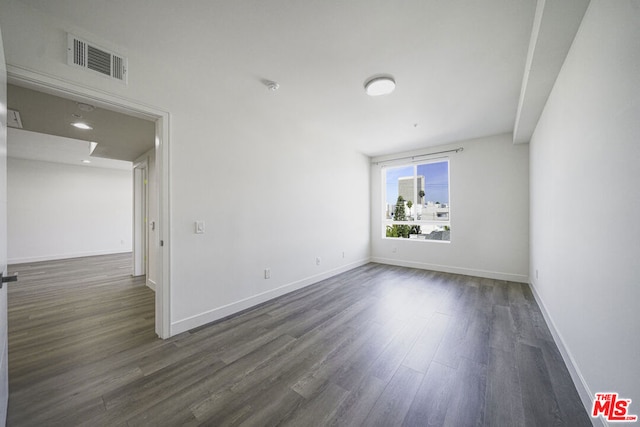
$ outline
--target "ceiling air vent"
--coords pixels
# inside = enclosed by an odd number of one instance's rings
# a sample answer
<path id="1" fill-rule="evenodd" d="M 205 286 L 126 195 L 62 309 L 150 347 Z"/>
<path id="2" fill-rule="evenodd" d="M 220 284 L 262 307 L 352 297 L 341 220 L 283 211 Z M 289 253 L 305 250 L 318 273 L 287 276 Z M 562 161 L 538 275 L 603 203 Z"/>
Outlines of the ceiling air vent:
<path id="1" fill-rule="evenodd" d="M 71 34 L 68 34 L 68 64 L 91 70 L 125 83 L 127 82 L 127 58 L 120 55 L 97 46 L 91 42 L 79 38 Z"/>
<path id="2" fill-rule="evenodd" d="M 18 111 L 7 109 L 7 126 L 15 128 L 22 129 L 23 127 L 21 119 L 20 114 Z"/>

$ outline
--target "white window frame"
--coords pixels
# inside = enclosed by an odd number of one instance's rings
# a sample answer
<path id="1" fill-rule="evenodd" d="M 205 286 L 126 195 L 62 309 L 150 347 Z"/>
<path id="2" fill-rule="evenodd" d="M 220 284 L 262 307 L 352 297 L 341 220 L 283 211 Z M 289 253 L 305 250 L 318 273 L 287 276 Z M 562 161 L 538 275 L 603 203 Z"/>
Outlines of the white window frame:
<path id="1" fill-rule="evenodd" d="M 381 168 L 382 197 L 381 212 L 382 226 L 381 228 L 382 238 L 396 240 L 404 240 L 426 242 L 450 243 L 451 239 L 447 240 L 425 239 L 416 238 L 388 237 L 386 235 L 387 226 L 399 225 L 418 226 L 438 226 L 451 228 L 451 182 L 450 178 L 451 174 L 451 163 L 449 157 L 438 157 L 440 158 L 428 159 L 406 163 L 395 163 L 386 165 Z M 417 212 L 417 207 L 415 201 L 418 197 L 417 180 L 417 172 L 420 165 L 435 163 L 442 163 L 447 162 L 447 176 L 449 199 L 447 205 L 449 210 L 447 220 L 438 220 L 416 219 L 408 221 L 394 221 L 386 217 L 387 207 L 387 169 L 394 168 L 413 167 L 414 194 L 413 201 Z"/>

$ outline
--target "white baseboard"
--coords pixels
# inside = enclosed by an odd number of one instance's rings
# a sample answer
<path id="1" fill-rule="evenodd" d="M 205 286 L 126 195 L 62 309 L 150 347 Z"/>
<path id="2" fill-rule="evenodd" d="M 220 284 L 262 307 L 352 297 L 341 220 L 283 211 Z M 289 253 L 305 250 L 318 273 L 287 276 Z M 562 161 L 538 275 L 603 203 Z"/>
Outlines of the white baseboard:
<path id="1" fill-rule="evenodd" d="M 561 333 L 557 328 L 551 316 L 537 290 L 535 282 L 532 278 L 529 283 L 535 299 L 541 311 L 556 344 L 567 367 L 587 414 L 591 415 L 594 394 L 590 389 L 586 381 L 580 371 L 569 349 L 566 345 Z M 608 427 L 609 423 L 602 419 L 602 417 L 595 418 L 589 417 L 594 425 Z"/>
<path id="2" fill-rule="evenodd" d="M 259 294 L 189 317 L 172 323 L 170 334 L 172 336 L 226 317 L 291 292 L 305 287 L 366 264 L 371 260 L 367 258 L 312 276 L 299 280 Z"/>
<path id="3" fill-rule="evenodd" d="M 452 266 L 424 263 L 418 262 L 376 257 L 373 257 L 370 261 L 378 263 L 406 267 L 450 273 L 472 276 L 523 283 L 528 283 L 529 279 L 527 275 L 491 271 Z"/>
<path id="4" fill-rule="evenodd" d="M 132 252 L 131 248 L 126 249 L 112 250 L 105 250 L 81 252 L 77 252 L 62 254 L 55 254 L 26 257 L 8 258 L 7 263 L 11 265 L 45 261 L 52 261 L 66 259 L 79 258 L 93 256 L 127 253 Z"/>
<path id="5" fill-rule="evenodd" d="M 156 282 L 151 279 L 147 279 L 146 285 L 155 292 L 156 288 Z"/>

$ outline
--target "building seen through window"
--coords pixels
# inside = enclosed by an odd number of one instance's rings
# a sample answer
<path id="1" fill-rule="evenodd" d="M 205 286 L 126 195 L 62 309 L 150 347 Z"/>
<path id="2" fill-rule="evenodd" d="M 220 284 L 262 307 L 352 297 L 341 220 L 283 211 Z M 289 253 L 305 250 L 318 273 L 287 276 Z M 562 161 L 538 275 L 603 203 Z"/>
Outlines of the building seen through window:
<path id="1" fill-rule="evenodd" d="M 383 214 L 383 236 L 391 238 L 405 238 L 421 240 L 431 240 L 450 241 L 451 228 L 450 223 L 451 210 L 449 196 L 449 159 L 439 160 L 410 165 L 389 167 L 383 168 L 383 187 L 385 191 Z"/>

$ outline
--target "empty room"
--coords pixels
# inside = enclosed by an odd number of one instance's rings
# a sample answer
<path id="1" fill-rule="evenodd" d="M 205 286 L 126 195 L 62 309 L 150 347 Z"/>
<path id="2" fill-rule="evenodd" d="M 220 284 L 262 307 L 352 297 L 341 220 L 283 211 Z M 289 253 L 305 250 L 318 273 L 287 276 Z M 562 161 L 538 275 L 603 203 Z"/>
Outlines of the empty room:
<path id="1" fill-rule="evenodd" d="M 241 1 L 0 0 L 1 62 L 0 211 L 0 425 L 175 426 L 185 425 L 302 426 L 519 426 L 635 424 L 640 409 L 640 312 L 635 305 L 640 299 L 640 9 L 638 0 L 336 1 Z M 25 130 L 46 116 L 63 129 L 84 120 L 74 144 L 98 144 L 89 161 L 118 161 L 116 147 L 133 149 L 123 137 L 111 142 L 103 136 L 124 126 L 96 118 L 99 111 L 143 119 L 151 130 L 146 149 L 128 158 L 132 168 L 102 170 L 132 184 L 116 197 L 85 175 L 69 173 L 90 166 L 64 165 L 12 157 L 13 150 L 30 143 L 14 125 L 19 114 Z M 36 209 L 27 202 L 27 185 L 37 181 L 83 187 L 102 207 L 86 214 L 47 190 L 50 209 Z M 117 216 L 125 225 L 103 233 L 104 242 L 88 249 L 36 252 L 30 242 L 50 233 L 53 219 L 66 220 L 71 230 L 54 237 L 59 249 L 88 239 L 87 223 L 104 225 Z M 82 111 L 54 109 L 36 116 L 12 100 L 12 91 L 30 91 L 67 100 Z M 115 213 L 127 200 L 127 214 Z"/>

